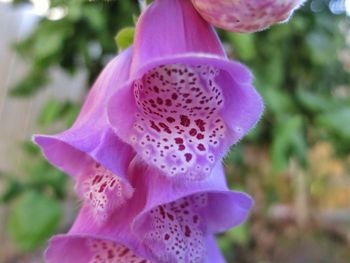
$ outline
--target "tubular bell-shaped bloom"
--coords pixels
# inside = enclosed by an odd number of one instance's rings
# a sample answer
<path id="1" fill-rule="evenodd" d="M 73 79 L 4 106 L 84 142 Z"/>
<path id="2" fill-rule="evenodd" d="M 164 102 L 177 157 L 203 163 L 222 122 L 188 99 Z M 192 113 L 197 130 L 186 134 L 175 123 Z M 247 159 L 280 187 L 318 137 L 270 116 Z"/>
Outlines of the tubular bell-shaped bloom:
<path id="1" fill-rule="evenodd" d="M 245 194 L 240 192 L 229 191 L 226 185 L 223 169 L 220 163 L 213 169 L 213 173 L 203 181 L 189 183 L 184 181 L 174 183 L 172 179 L 160 174 L 159 170 L 152 168 L 136 157 L 130 166 L 128 174 L 131 183 L 135 190 L 134 195 L 123 205 L 114 210 L 111 216 L 101 224 L 96 223 L 90 209 L 83 207 L 68 235 L 60 235 L 53 239 L 46 253 L 46 259 L 48 263 L 64 262 L 129 262 L 151 262 L 155 263 L 168 262 L 224 262 L 213 240 L 213 235 L 218 232 L 222 232 L 243 222 L 247 217 L 252 205 L 252 199 Z M 109 256 L 111 257 L 110 261 L 103 260 Z M 130 261 L 125 260 L 124 256 L 129 257 Z"/>
<path id="2" fill-rule="evenodd" d="M 217 1 L 209 0 L 192 0 L 193 4 L 200 14 L 205 19 L 210 23 L 218 27 L 229 31 L 238 32 L 256 32 L 267 28 L 276 23 L 287 21 L 296 9 L 300 7 L 306 0 L 215 0 Z"/>
<path id="3" fill-rule="evenodd" d="M 77 179 L 76 187 L 81 198 L 87 202 L 99 221 L 104 221 L 110 211 L 122 204 L 132 195 L 133 190 L 125 178 L 128 166 L 135 154 L 131 147 L 120 140 L 113 132 L 108 124 L 107 120 L 106 105 L 111 93 L 124 83 L 128 77 L 131 60 L 131 50 L 127 50 L 112 60 L 106 67 L 100 75 L 94 85 L 77 119 L 71 128 L 59 134 L 50 136 L 42 135 L 34 136 L 34 140 L 41 148 L 46 158 L 54 165 Z"/>
<path id="4" fill-rule="evenodd" d="M 240 224 L 246 220 L 253 203 L 251 198 L 244 193 L 228 190 L 226 183 L 225 176 L 222 164 L 218 163 L 206 179 L 196 182 L 180 181 L 176 182 L 160 173 L 156 169 L 137 163 L 131 165 L 131 173 L 136 191 L 144 190 L 143 196 L 146 204 L 133 221 L 132 229 L 135 234 L 143 243 L 147 252 L 155 262 L 217 262 L 208 260 L 208 248 L 205 241 L 207 237 L 219 232 L 225 231 Z M 143 173 L 145 175 L 143 180 L 138 176 Z"/>
<path id="5" fill-rule="evenodd" d="M 231 145 L 237 142 L 256 124 L 262 112 L 263 105 L 260 97 L 252 85 L 252 75 L 246 67 L 236 62 L 229 61 L 213 28 L 201 18 L 188 0 L 155 0 L 140 17 L 136 30 L 130 76 L 128 82 L 112 96 L 108 106 L 108 116 L 115 133 L 124 141 L 132 145 L 135 150 L 147 163 L 156 167 L 167 176 L 181 178 L 202 179 L 209 175 L 213 167 L 223 156 Z"/>

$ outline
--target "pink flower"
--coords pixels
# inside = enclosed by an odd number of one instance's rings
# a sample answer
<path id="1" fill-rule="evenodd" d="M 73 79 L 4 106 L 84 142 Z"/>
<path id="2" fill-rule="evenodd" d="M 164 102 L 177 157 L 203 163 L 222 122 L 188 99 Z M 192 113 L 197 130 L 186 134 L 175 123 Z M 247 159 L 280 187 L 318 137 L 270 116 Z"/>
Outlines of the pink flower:
<path id="1" fill-rule="evenodd" d="M 126 178 L 126 175 L 129 164 L 136 154 L 131 147 L 123 142 L 114 134 L 107 121 L 106 105 L 111 93 L 124 83 L 127 79 L 131 60 L 131 50 L 127 50 L 112 60 L 103 71 L 93 86 L 79 115 L 73 126 L 69 129 L 61 133 L 54 135 L 38 135 L 34 136 L 34 140 L 41 148 L 46 158 L 54 165 L 77 179 L 76 189 L 81 198 L 86 201 L 95 215 L 96 220 L 101 222 L 105 220 L 110 212 L 117 207 L 123 204 L 126 200 L 132 196 L 133 190 Z"/>
<path id="2" fill-rule="evenodd" d="M 236 62 L 229 61 L 213 28 L 200 17 L 188 0 L 155 0 L 142 15 L 137 24 L 130 75 L 127 83 L 115 92 L 108 105 L 108 117 L 115 133 L 125 142 L 131 145 L 134 149 L 146 162 L 162 171 L 166 176 L 191 179 L 202 179 L 209 175 L 213 167 L 219 162 L 231 145 L 237 142 L 254 126 L 261 116 L 263 105 L 261 98 L 252 85 L 252 75 L 246 67 Z"/>
<path id="3" fill-rule="evenodd" d="M 111 262 L 123 262 L 132 263 L 131 259 L 138 259 L 135 262 L 168 262 L 224 262 L 213 240 L 213 235 L 242 223 L 247 217 L 253 203 L 249 196 L 241 192 L 229 191 L 226 184 L 222 165 L 218 164 L 214 169 L 212 174 L 204 180 L 196 182 L 179 181 L 175 183 L 172 179 L 164 176 L 157 170 L 149 166 L 136 157 L 131 163 L 128 173 L 128 179 L 135 190 L 133 196 L 122 205 L 112 211 L 107 219 L 102 223 L 96 222 L 94 214 L 86 202 L 68 234 L 55 237 L 52 241 L 46 253 L 46 259 L 48 263 L 64 262 Z M 107 260 L 108 256 L 112 257 Z"/>
<path id="4" fill-rule="evenodd" d="M 164 172 L 146 163 L 137 156 L 130 146 L 122 142 L 111 130 L 107 121 L 106 103 L 112 91 L 117 91 L 127 76 L 131 58 L 131 51 L 127 50 L 108 64 L 94 85 L 74 125 L 65 132 L 51 136 L 35 136 L 35 141 L 39 144 L 49 161 L 75 178 L 77 191 L 83 203 L 83 207 L 69 233 L 54 237 L 46 253 L 46 262 L 128 262 L 199 262 L 225 262 L 213 241 L 213 235 L 231 228 L 245 221 L 252 206 L 252 199 L 247 194 L 228 190 L 221 162 L 216 163 L 211 173 L 202 180 L 198 181 L 178 180 L 165 176 Z"/>
<path id="5" fill-rule="evenodd" d="M 285 21 L 289 19 L 295 9 L 299 8 L 306 0 L 219 0 L 215 1 L 211 0 L 192 0 L 192 3 L 204 19 L 210 23 L 218 27 L 229 31 L 238 32 L 253 32 L 263 30 L 276 23 Z"/>

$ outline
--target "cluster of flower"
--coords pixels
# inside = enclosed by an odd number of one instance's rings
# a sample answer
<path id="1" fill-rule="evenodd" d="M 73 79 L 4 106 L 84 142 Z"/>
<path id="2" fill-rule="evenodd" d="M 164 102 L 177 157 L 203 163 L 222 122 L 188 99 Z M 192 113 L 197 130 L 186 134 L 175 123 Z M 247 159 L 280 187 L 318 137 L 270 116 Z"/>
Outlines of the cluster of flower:
<path id="1" fill-rule="evenodd" d="M 225 262 L 215 242 L 214 234 L 227 230 L 243 222 L 247 217 L 253 202 L 247 194 L 228 190 L 221 160 L 231 145 L 237 142 L 254 126 L 261 116 L 263 105 L 261 98 L 252 85 L 252 75 L 245 66 L 227 59 L 221 43 L 212 27 L 204 18 L 213 24 L 231 30 L 245 32 L 259 30 L 287 18 L 300 1 L 290 0 L 224 0 L 220 1 L 200 0 L 155 0 L 143 13 L 138 21 L 133 46 L 116 57 L 107 65 L 95 83 L 74 125 L 65 132 L 51 136 L 37 135 L 34 139 L 50 162 L 76 179 L 76 190 L 84 205 L 69 233 L 53 237 L 45 255 L 47 262 L 54 263 L 179 262 Z"/>

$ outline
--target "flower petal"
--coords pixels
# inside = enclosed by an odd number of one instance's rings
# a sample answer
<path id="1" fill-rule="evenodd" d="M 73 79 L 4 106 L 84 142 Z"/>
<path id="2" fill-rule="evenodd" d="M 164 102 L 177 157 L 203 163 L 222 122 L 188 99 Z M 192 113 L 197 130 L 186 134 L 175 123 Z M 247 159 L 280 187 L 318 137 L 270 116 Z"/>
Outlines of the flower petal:
<path id="1" fill-rule="evenodd" d="M 213 28 L 204 21 L 196 11 L 188 0 L 155 0 L 140 17 L 138 21 L 135 36 L 133 55 L 133 59 L 131 69 L 131 75 L 137 74 L 138 70 L 146 63 L 150 61 L 171 56 L 175 54 L 194 53 L 210 54 L 222 57 L 226 57 L 223 47 Z"/>
<path id="2" fill-rule="evenodd" d="M 226 261 L 217 245 L 214 237 L 213 236 L 209 236 L 208 238 L 207 236 L 207 242 L 208 252 L 207 257 L 205 262 L 208 263 L 214 263 L 212 262 L 219 263 L 226 263 Z"/>
<path id="3" fill-rule="evenodd" d="M 95 83 L 74 125 L 69 129 L 59 134 L 50 136 L 42 135 L 34 136 L 34 141 L 41 147 L 46 158 L 54 165 L 73 176 L 79 175 L 84 168 L 94 160 L 122 177 L 126 172 L 127 166 L 134 155 L 132 148 L 118 139 L 109 127 L 107 120 L 105 105 L 112 92 L 118 89 L 121 85 L 128 77 L 131 58 L 131 50 L 129 49 L 112 60 L 103 71 Z"/>
<path id="4" fill-rule="evenodd" d="M 115 209 L 125 204 L 128 199 L 132 196 L 134 190 L 129 183 L 114 174 L 109 170 L 97 163 L 93 163 L 93 165 L 87 167 L 77 178 L 76 189 L 80 196 L 88 207 L 89 206 L 95 219 L 99 222 L 103 222 L 112 214 Z"/>
<path id="5" fill-rule="evenodd" d="M 50 244 L 45 254 L 46 263 L 124 263 L 150 263 L 150 261 L 139 256 L 133 251 L 123 244 L 117 243 L 112 240 L 107 240 L 95 238 L 91 236 L 75 235 L 66 235 L 59 235 L 50 240 Z"/>
<path id="6" fill-rule="evenodd" d="M 157 261 L 148 260 L 137 254 L 137 252 L 120 243 L 113 240 L 97 238 L 92 235 L 75 235 L 67 234 L 65 235 L 57 235 L 52 238 L 45 253 L 45 259 L 47 263 L 127 263 L 157 263 Z M 225 261 L 216 244 L 215 239 L 212 235 L 206 238 L 206 245 L 208 248 L 208 253 L 204 262 L 211 263 L 224 263 Z"/>
<path id="7" fill-rule="evenodd" d="M 158 170 L 148 166 L 136 157 L 130 166 L 128 178 L 135 190 L 133 196 L 123 205 L 114 210 L 109 217 L 101 223 L 95 221 L 93 212 L 88 205 L 84 205 L 68 235 L 88 236 L 97 239 L 109 240 L 127 247 L 140 257 L 156 262 L 203 262 L 210 255 L 218 256 L 213 247 L 207 244 L 208 237 L 218 232 L 224 231 L 241 223 L 246 219 L 252 206 L 252 201 L 250 197 L 243 193 L 228 190 L 226 183 L 222 165 L 218 164 L 213 171 L 212 175 L 204 180 L 196 182 L 189 182 L 181 180 L 172 180 L 160 174 Z"/>
<path id="8" fill-rule="evenodd" d="M 169 179 L 159 174 L 153 169 L 146 169 L 141 165 L 135 165 L 133 173 L 137 179 L 139 184 L 145 184 L 147 189 L 152 189 L 151 191 L 147 191 L 143 197 L 146 201 L 145 207 L 135 219 L 132 228 L 139 239 L 143 241 L 151 256 L 155 257 L 159 262 L 203 262 L 209 252 L 206 243 L 206 237 L 215 233 L 224 231 L 240 224 L 246 219 L 252 206 L 252 201 L 250 197 L 243 193 L 237 192 L 231 192 L 227 188 L 221 163 L 215 167 L 212 175 L 205 180 L 199 182 L 186 184 L 180 181 L 174 184 L 169 184 Z M 144 175 L 145 180 L 140 175 L 140 171 L 146 171 Z"/>
<path id="9" fill-rule="evenodd" d="M 252 76 L 248 69 L 239 63 L 228 61 L 223 53 L 219 40 L 209 24 L 203 22 L 189 2 L 182 0 L 156 0 L 142 15 L 137 26 L 130 79 L 123 88 L 115 92 L 108 105 L 108 116 L 115 133 L 124 141 L 132 145 L 134 149 L 147 163 L 156 167 L 166 175 L 196 179 L 202 179 L 209 175 L 213 167 L 224 155 L 230 146 L 244 136 L 256 123 L 261 115 L 263 107 L 262 100 L 252 85 Z M 173 37 L 168 36 L 169 31 Z"/>
<path id="10" fill-rule="evenodd" d="M 256 32 L 267 28 L 276 23 L 285 21 L 292 15 L 293 11 L 307 0 L 229 0 L 221 0 L 217 1 L 205 0 L 192 0 L 192 3 L 205 20 L 218 27 L 229 31 L 238 32 Z"/>
<path id="11" fill-rule="evenodd" d="M 176 58 L 161 61 L 166 65 L 160 65 L 150 70 L 140 78 L 135 80 L 132 85 L 119 90 L 112 96 L 109 105 L 109 119 L 116 132 L 121 139 L 131 144 L 136 152 L 142 156 L 144 160 L 155 166 L 169 176 L 180 176 L 192 179 L 201 179 L 209 175 L 212 168 L 223 156 L 229 147 L 240 139 L 256 124 L 260 117 L 263 109 L 262 100 L 251 84 L 251 78 L 248 70 L 240 64 L 221 60 L 217 58 L 198 57 L 194 59 Z M 193 60 L 198 63 L 193 65 Z"/>

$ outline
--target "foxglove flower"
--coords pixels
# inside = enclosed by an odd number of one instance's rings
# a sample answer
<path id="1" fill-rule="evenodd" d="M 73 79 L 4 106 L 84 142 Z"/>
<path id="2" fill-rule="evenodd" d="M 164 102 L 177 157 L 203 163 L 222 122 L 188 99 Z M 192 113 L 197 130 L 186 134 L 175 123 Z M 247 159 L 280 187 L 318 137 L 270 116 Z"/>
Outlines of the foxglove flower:
<path id="1" fill-rule="evenodd" d="M 132 145 L 135 150 L 147 163 L 156 167 L 167 176 L 181 178 L 202 179 L 209 175 L 212 169 L 230 147 L 244 136 L 256 123 L 260 117 L 263 105 L 260 97 L 252 85 L 252 76 L 246 67 L 236 62 L 229 61 L 213 28 L 201 18 L 188 0 L 156 0 L 146 10 L 139 19 L 136 30 L 130 76 L 128 82 L 112 96 L 108 106 L 108 116 L 115 133 L 124 141 Z"/>
<path id="2" fill-rule="evenodd" d="M 58 235 L 51 239 L 49 250 L 47 250 L 46 257 L 47 263 L 127 263 L 155 263 L 155 261 L 148 260 L 139 255 L 134 251 L 122 244 L 111 240 L 100 239 L 87 235 L 80 235 L 69 234 L 65 235 Z M 210 263 L 214 262 L 217 263 L 224 263 L 225 261 L 219 250 L 213 237 L 206 237 L 206 245 L 208 248 L 206 260 L 203 262 Z"/>
<path id="3" fill-rule="evenodd" d="M 223 167 L 220 162 L 215 166 L 211 174 L 206 179 L 195 182 L 183 180 L 179 181 L 165 176 L 157 170 L 136 161 L 130 168 L 132 176 L 131 180 L 135 189 L 135 199 L 141 198 L 146 201 L 143 208 L 133 220 L 132 229 L 136 236 L 143 242 L 146 252 L 153 261 L 158 262 L 205 262 L 208 256 L 208 248 L 205 241 L 207 237 L 219 232 L 225 231 L 240 224 L 246 220 L 252 206 L 252 199 L 244 193 L 228 190 Z M 140 178 L 141 173 L 145 176 Z"/>
<path id="4" fill-rule="evenodd" d="M 77 119 L 71 128 L 59 134 L 51 136 L 39 135 L 35 136 L 34 140 L 41 148 L 47 159 L 54 165 L 69 174 L 77 178 L 77 183 L 76 187 L 82 199 L 86 200 L 99 221 L 105 220 L 110 211 L 122 204 L 132 195 L 133 190 L 126 179 L 126 171 L 130 162 L 135 154 L 131 147 L 120 140 L 114 134 L 107 122 L 106 104 L 112 92 L 124 83 L 128 77 L 131 60 L 131 50 L 127 50 L 112 60 L 103 71 L 95 83 Z"/>
<path id="5" fill-rule="evenodd" d="M 204 180 L 197 182 L 176 181 L 160 174 L 158 170 L 151 167 L 135 158 L 129 169 L 129 180 L 135 189 L 134 195 L 123 205 L 116 209 L 108 219 L 102 224 L 97 224 L 91 211 L 88 207 L 84 206 L 70 231 L 67 235 L 61 235 L 54 238 L 46 253 L 47 263 L 64 262 L 154 262 L 224 262 L 213 241 L 213 234 L 224 231 L 241 223 L 245 220 L 252 205 L 250 197 L 243 193 L 229 191 L 226 185 L 222 164 L 218 164 L 214 169 L 212 174 Z M 110 261 L 107 261 L 106 257 L 110 257 Z M 131 260 L 126 260 L 124 256 Z"/>
<path id="6" fill-rule="evenodd" d="M 229 31 L 238 32 L 256 32 L 267 28 L 275 23 L 287 21 L 294 11 L 302 5 L 307 0 L 219 0 L 215 1 L 209 0 L 192 0 L 193 4 L 200 14 L 205 19 L 210 23 L 218 27 Z"/>

